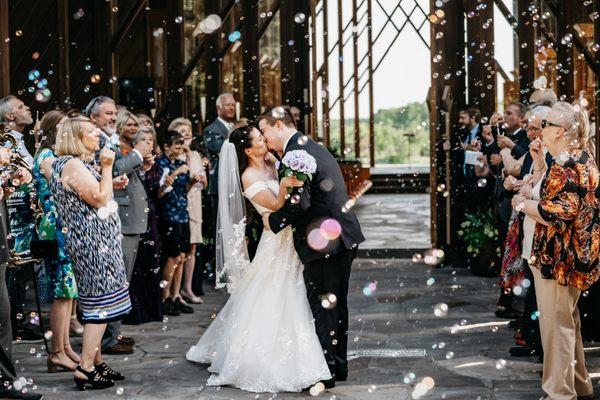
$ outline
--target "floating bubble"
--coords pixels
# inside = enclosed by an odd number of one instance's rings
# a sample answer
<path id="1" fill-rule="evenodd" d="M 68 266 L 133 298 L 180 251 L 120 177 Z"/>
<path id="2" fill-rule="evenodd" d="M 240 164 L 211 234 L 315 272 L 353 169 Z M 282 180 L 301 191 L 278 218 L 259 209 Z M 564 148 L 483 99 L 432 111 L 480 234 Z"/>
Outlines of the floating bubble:
<path id="1" fill-rule="evenodd" d="M 447 358 L 445 359 L 450 359 L 454 358 L 454 352 L 450 351 L 448 351 L 445 356 Z"/>
<path id="2" fill-rule="evenodd" d="M 183 17 L 181 16 L 177 16 L 175 19 L 175 23 L 180 24 L 183 22 Z"/>
<path id="3" fill-rule="evenodd" d="M 17 37 L 21 37 L 23 33 L 22 30 L 17 30 L 15 33 L 15 34 Z"/>
<path id="4" fill-rule="evenodd" d="M 477 186 L 481 188 L 485 188 L 483 187 L 487 186 L 487 180 L 484 178 L 482 178 L 477 181 Z"/>
<path id="5" fill-rule="evenodd" d="M 415 253 L 414 255 L 413 253 L 412 260 L 414 262 L 420 262 L 422 259 L 423 258 L 421 254 L 417 253 Z"/>
<path id="6" fill-rule="evenodd" d="M 106 219 L 110 216 L 110 212 L 107 207 L 101 207 L 97 210 L 97 214 L 100 219 Z"/>
<path id="7" fill-rule="evenodd" d="M 435 278 L 431 277 L 429 278 L 428 278 L 426 282 L 427 286 L 432 286 L 435 282 Z"/>
<path id="8" fill-rule="evenodd" d="M 409 372 L 404 374 L 403 382 L 406 384 L 410 384 L 413 383 L 416 378 L 416 376 L 413 372 Z"/>
<path id="9" fill-rule="evenodd" d="M 118 205 L 115 200 L 111 200 L 107 203 L 106 207 L 110 213 L 114 213 L 117 212 L 118 208 Z"/>
<path id="10" fill-rule="evenodd" d="M 73 14 L 73 18 L 76 20 L 78 20 L 82 18 L 85 14 L 84 10 L 81 8 L 80 8 Z"/>
<path id="11" fill-rule="evenodd" d="M 333 180 L 330 178 L 326 178 L 322 180 L 319 185 L 322 190 L 326 192 L 328 192 L 332 190 L 334 186 Z"/>
<path id="12" fill-rule="evenodd" d="M 164 280 L 162 280 L 159 285 L 159 287 L 165 289 L 163 288 L 167 287 L 168 283 L 168 281 Z"/>
<path id="13" fill-rule="evenodd" d="M 300 24 L 304 23 L 306 19 L 306 15 L 303 13 L 297 13 L 294 17 L 294 21 L 299 24 Z"/>
<path id="14" fill-rule="evenodd" d="M 320 395 L 325 389 L 325 385 L 321 382 L 318 382 L 310 388 L 309 392 L 311 396 L 315 397 Z"/>
<path id="15" fill-rule="evenodd" d="M 304 135 L 302 135 L 297 141 L 299 145 L 305 145 L 308 141 L 308 136 Z"/>
<path id="16" fill-rule="evenodd" d="M 34 81 L 40 77 L 40 73 L 39 71 L 34 69 L 35 70 L 31 70 L 28 74 L 28 78 L 30 81 Z"/>
<path id="17" fill-rule="evenodd" d="M 122 395 L 124 392 L 124 388 L 122 387 L 118 387 L 116 390 L 116 394 L 118 395 Z"/>
<path id="18" fill-rule="evenodd" d="M 310 232 L 309 233 L 307 237 L 307 241 L 310 247 L 315 250 L 319 251 L 324 249 L 327 245 L 329 243 L 328 239 L 323 236 L 320 229 L 315 229 Z"/>
<path id="19" fill-rule="evenodd" d="M 324 238 L 330 240 L 334 240 L 338 238 L 341 233 L 341 227 L 340 223 L 336 220 L 331 218 L 324 220 L 320 226 L 321 234 Z"/>
<path id="20" fill-rule="evenodd" d="M 272 110 L 272 114 L 273 118 L 278 119 L 282 119 L 285 115 L 285 111 L 284 107 L 278 106 L 280 107 L 276 107 Z"/>
<path id="21" fill-rule="evenodd" d="M 44 333 L 44 338 L 45 336 L 46 340 L 50 340 L 52 338 L 53 334 L 54 333 L 50 330 Z"/>
<path id="22" fill-rule="evenodd" d="M 91 76 L 90 81 L 93 83 L 97 83 L 99 82 L 101 78 L 100 75 L 96 74 L 95 74 Z"/>
<path id="23" fill-rule="evenodd" d="M 233 43 L 241 38 L 241 34 L 239 31 L 235 31 L 231 33 L 230 33 L 228 37 L 228 40 Z"/>
<path id="24" fill-rule="evenodd" d="M 447 316 L 448 312 L 448 305 L 444 303 L 439 303 L 434 306 L 434 315 L 437 317 L 442 317 Z"/>
<path id="25" fill-rule="evenodd" d="M 506 360 L 502 359 L 499 359 L 496 363 L 496 369 L 503 369 L 505 368 L 507 363 Z"/>
<path id="26" fill-rule="evenodd" d="M 567 33 L 561 40 L 561 44 L 566 45 L 571 45 L 572 39 L 573 41 L 573 37 L 572 33 Z"/>

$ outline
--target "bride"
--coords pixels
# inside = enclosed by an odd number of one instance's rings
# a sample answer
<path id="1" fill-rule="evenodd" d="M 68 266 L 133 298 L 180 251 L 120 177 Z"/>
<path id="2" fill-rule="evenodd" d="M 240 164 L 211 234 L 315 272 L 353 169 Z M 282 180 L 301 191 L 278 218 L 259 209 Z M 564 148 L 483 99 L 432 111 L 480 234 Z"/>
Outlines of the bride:
<path id="1" fill-rule="evenodd" d="M 250 125 L 235 129 L 222 147 L 219 162 L 219 201 L 217 249 L 217 287 L 226 282 L 230 298 L 196 345 L 187 352 L 186 358 L 191 361 L 210 364 L 208 370 L 212 373 L 207 384 L 216 386 L 227 385 L 253 392 L 297 392 L 318 382 L 331 378 L 315 329 L 313 318 L 307 298 L 302 265 L 294 248 L 291 225 L 276 235 L 269 231 L 263 231 L 254 260 L 249 262 L 245 240 L 245 196 L 259 214 L 277 210 L 284 205 L 288 187 L 301 187 L 303 182 L 287 176 L 279 183 L 277 173 L 272 161 L 265 161 L 269 155 L 264 138 L 256 127 Z"/>

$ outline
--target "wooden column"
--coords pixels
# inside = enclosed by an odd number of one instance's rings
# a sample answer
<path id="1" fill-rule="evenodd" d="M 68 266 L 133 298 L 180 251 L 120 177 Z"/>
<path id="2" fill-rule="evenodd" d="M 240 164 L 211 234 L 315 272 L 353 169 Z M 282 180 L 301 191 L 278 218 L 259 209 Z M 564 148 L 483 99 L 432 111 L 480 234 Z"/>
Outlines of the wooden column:
<path id="1" fill-rule="evenodd" d="M 372 23 L 372 0 L 368 0 L 367 6 L 368 28 L 367 34 L 368 36 L 368 82 L 369 104 L 369 152 L 370 166 L 375 167 L 375 132 L 374 128 L 375 124 L 374 119 L 374 84 L 373 80 L 374 76 L 373 65 L 372 47 L 373 43 L 372 30 L 373 32 Z"/>
<path id="2" fill-rule="evenodd" d="M 526 103 L 533 90 L 533 83 L 535 79 L 535 62 L 534 57 L 535 45 L 534 47 L 535 40 L 534 27 L 529 9 L 530 4 L 530 0 L 517 0 L 517 14 L 518 24 L 517 28 L 518 44 L 517 46 L 518 56 L 519 86 L 521 102 Z M 526 47 L 522 48 L 522 44 L 526 44 Z"/>
<path id="3" fill-rule="evenodd" d="M 177 117 L 186 115 L 185 92 L 185 83 L 183 80 L 183 62 L 184 58 L 183 39 L 183 23 L 177 23 L 183 14 L 183 0 L 170 1 L 167 8 L 166 21 L 167 82 L 167 112 L 164 118 L 168 121 Z"/>
<path id="4" fill-rule="evenodd" d="M 252 120 L 258 117 L 260 113 L 260 71 L 259 60 L 258 23 L 258 0 L 246 0 L 242 2 L 242 14 L 244 18 L 241 29 L 242 39 L 243 79 L 244 83 L 243 104 L 242 116 Z"/>
<path id="5" fill-rule="evenodd" d="M 324 94 L 322 103 L 323 109 L 322 122 L 324 142 L 326 146 L 330 147 L 330 120 L 329 97 L 329 34 L 328 11 L 328 0 L 323 0 L 322 12 L 323 26 L 323 32 L 324 32 L 322 40 L 323 55 L 322 78 L 322 90 Z"/>
<path id="6" fill-rule="evenodd" d="M 494 29 L 493 16 L 494 4 L 493 0 L 466 0 L 466 14 L 474 16 L 467 19 L 467 46 L 469 58 L 467 62 L 468 72 L 468 104 L 479 108 L 484 116 L 490 116 L 496 109 L 496 83 L 494 51 Z M 481 5 L 486 5 L 485 9 L 481 9 Z"/>
<path id="7" fill-rule="evenodd" d="M 217 116 L 216 100 L 220 93 L 221 70 L 219 57 L 220 53 L 220 37 L 222 33 L 222 27 L 212 33 L 205 35 L 206 46 L 205 57 L 206 62 L 205 71 L 206 108 L 206 125 L 210 124 Z M 206 15 L 215 14 L 219 14 L 219 0 L 206 0 Z"/>
<path id="8" fill-rule="evenodd" d="M 112 64 L 112 54 L 110 50 L 111 28 L 111 20 L 114 18 L 112 8 L 113 1 L 108 2 L 104 1 L 100 2 L 93 2 L 92 11 L 93 14 L 94 34 L 92 45 L 94 46 L 94 54 L 99 73 L 103 78 L 99 83 L 95 84 L 89 97 L 86 101 L 90 100 L 93 96 L 104 95 L 110 96 L 117 100 L 112 86 L 109 82 L 110 77 L 116 76 Z M 78 97 L 78 93 L 70 93 L 70 97 L 74 100 Z M 82 106 L 85 107 L 87 103 Z"/>
<path id="9" fill-rule="evenodd" d="M 567 34 L 576 34 L 573 28 L 573 5 L 567 0 L 560 0 L 560 5 L 558 9 L 557 22 L 557 26 L 558 36 L 557 41 L 558 45 L 557 54 L 557 63 L 561 65 L 556 76 L 560 77 L 557 89 L 559 98 L 564 97 L 565 101 L 574 101 L 574 79 L 573 72 L 574 64 L 573 60 L 574 52 L 572 47 L 574 38 L 564 44 L 562 42 Z"/>
<path id="10" fill-rule="evenodd" d="M 58 96 L 61 106 L 69 108 L 71 103 L 66 101 L 70 98 L 70 56 L 69 23 L 70 19 L 69 14 L 69 4 L 68 0 L 58 0 L 58 26 L 59 30 L 58 34 L 59 56 L 58 64 L 59 80 L 59 92 Z"/>
<path id="11" fill-rule="evenodd" d="M 8 0 L 0 0 L 0 98 L 4 97 L 10 94 L 10 65 L 9 36 L 9 13 Z"/>
<path id="12" fill-rule="evenodd" d="M 448 262 L 461 257 L 460 251 L 457 247 L 457 232 L 463 216 L 459 214 L 462 202 L 461 173 L 457 160 L 446 158 L 452 153 L 444 151 L 442 144 L 446 137 L 446 121 L 449 121 L 449 130 L 451 135 L 457 135 L 458 111 L 464 107 L 466 100 L 464 46 L 464 15 L 463 2 L 459 0 L 450 0 L 441 8 L 436 8 L 436 0 L 430 0 L 431 40 L 431 60 L 432 78 L 429 99 L 430 116 L 431 194 L 432 242 L 434 246 L 445 250 Z M 447 106 L 442 97 L 447 86 L 447 92 L 453 99 L 451 110 L 447 120 L 446 115 Z M 450 74 L 450 78 L 446 81 L 445 74 Z M 450 201 L 446 200 L 450 195 Z"/>
<path id="13" fill-rule="evenodd" d="M 359 103 L 359 72 L 358 63 L 359 65 L 358 44 L 358 31 L 357 0 L 353 0 L 352 24 L 353 26 L 353 55 L 354 73 L 353 77 L 354 107 L 354 155 L 356 159 L 360 159 L 360 126 Z"/>
<path id="14" fill-rule="evenodd" d="M 282 90 L 282 100 L 284 104 L 297 106 L 300 110 L 302 116 L 299 129 L 312 136 L 317 132 L 310 132 L 308 122 L 311 111 L 310 100 L 310 45 L 308 39 L 311 11 L 310 2 L 305 0 L 281 0 L 280 15 L 281 68 Z"/>
<path id="15" fill-rule="evenodd" d="M 345 150 L 346 146 L 345 135 L 345 123 L 344 80 L 344 73 L 343 62 L 344 58 L 343 45 L 343 23 L 342 0 L 338 0 L 338 20 L 337 18 L 338 25 L 338 47 L 338 79 L 339 101 L 339 113 L 340 135 L 340 155 L 342 159 L 345 158 Z"/>

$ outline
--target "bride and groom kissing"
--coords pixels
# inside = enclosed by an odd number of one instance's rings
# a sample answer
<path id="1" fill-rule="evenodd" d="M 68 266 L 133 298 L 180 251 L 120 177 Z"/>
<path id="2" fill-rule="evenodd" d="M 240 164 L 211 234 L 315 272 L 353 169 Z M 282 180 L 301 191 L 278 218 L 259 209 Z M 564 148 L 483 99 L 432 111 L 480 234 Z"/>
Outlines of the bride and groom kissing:
<path id="1" fill-rule="evenodd" d="M 218 178 L 219 204 L 217 227 L 217 287 L 225 285 L 230 295 L 227 302 L 197 343 L 185 355 L 191 361 L 210 364 L 208 385 L 236 387 L 250 392 L 297 392 L 314 386 L 320 390 L 334 387 L 336 381 L 346 381 L 348 373 L 347 351 L 348 313 L 347 297 L 351 265 L 357 253 L 358 244 L 365 241 L 355 214 L 345 206 L 348 196 L 340 169 L 336 161 L 326 148 L 298 132 L 289 109 L 280 106 L 267 111 L 259 117 L 258 124 L 236 127 L 220 151 Z M 246 199 L 263 218 L 264 229 L 253 260 L 249 260 L 245 239 L 246 221 Z M 273 153 L 283 156 L 280 161 Z"/>

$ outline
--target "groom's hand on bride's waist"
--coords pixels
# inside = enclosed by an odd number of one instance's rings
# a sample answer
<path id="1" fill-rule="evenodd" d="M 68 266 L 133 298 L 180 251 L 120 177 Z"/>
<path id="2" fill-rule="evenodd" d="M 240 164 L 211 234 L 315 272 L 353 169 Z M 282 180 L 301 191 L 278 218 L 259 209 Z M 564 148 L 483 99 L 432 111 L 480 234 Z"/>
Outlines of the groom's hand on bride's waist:
<path id="1" fill-rule="evenodd" d="M 270 231 L 271 229 L 269 223 L 269 219 L 270 213 L 266 213 L 262 215 L 263 222 L 264 228 L 265 230 Z"/>

